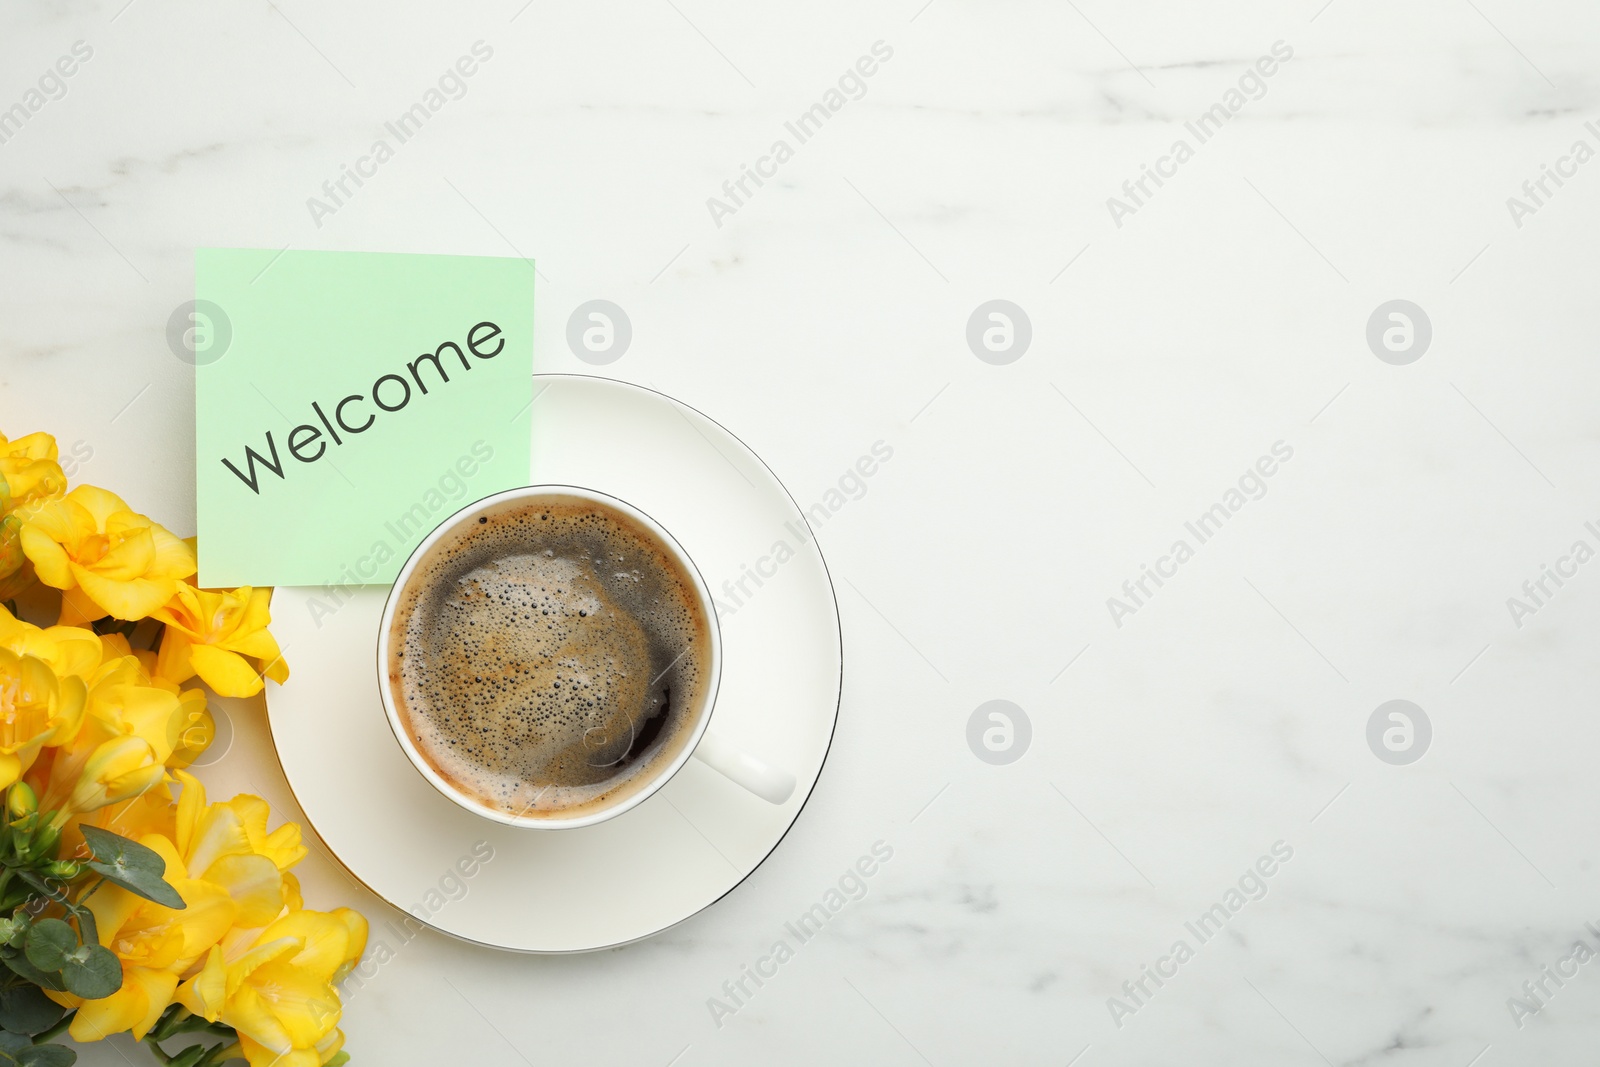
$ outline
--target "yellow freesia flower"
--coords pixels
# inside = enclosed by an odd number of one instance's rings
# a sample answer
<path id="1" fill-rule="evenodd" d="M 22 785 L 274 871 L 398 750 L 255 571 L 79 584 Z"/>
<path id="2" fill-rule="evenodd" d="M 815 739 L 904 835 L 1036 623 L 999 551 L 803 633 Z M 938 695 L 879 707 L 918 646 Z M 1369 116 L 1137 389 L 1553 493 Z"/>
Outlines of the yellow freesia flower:
<path id="1" fill-rule="evenodd" d="M 102 664 L 104 647 L 100 636 L 85 628 L 60 625 L 42 628 L 18 619 L 0 604 L 0 647 L 44 661 L 59 676 L 74 675 L 86 679 Z"/>
<path id="2" fill-rule="evenodd" d="M 58 744 L 75 735 L 79 729 L 85 709 L 86 688 L 82 679 L 71 675 L 60 679 L 46 662 L 32 655 L 22 655 L 0 646 L 0 788 L 8 788 L 33 764 L 43 746 Z"/>
<path id="3" fill-rule="evenodd" d="M 181 770 L 174 773 L 183 786 L 175 814 L 173 840 L 190 873 L 225 888 L 238 907 L 237 926 L 260 929 L 278 917 L 285 905 L 283 872 L 306 856 L 298 826 L 287 822 L 269 834 L 265 828 L 271 812 L 264 799 L 244 794 L 224 802 L 208 804 L 205 789 L 195 777 Z"/>
<path id="4" fill-rule="evenodd" d="M 23 522 L 20 533 L 21 546 L 42 583 L 63 591 L 62 623 L 85 622 L 108 615 L 125 620 L 144 619 L 175 595 L 178 581 L 196 573 L 196 559 L 193 547 L 147 517 L 132 511 L 120 497 L 96 486 L 80 485 L 61 499 L 45 503 Z"/>
<path id="5" fill-rule="evenodd" d="M 76 819 L 63 836 L 64 855 L 82 841 L 72 830 L 85 822 L 131 837 L 159 853 L 166 864 L 165 877 L 189 906 L 178 912 L 141 899 L 113 886 L 103 886 L 88 901 L 104 943 L 123 963 L 124 985 L 114 996 L 86 1004 L 87 1018 L 71 1035 L 82 1041 L 131 1028 L 140 1039 L 171 1000 L 180 978 L 200 972 L 201 956 L 225 938 L 236 952 L 273 928 L 275 941 L 301 937 L 297 952 L 335 949 L 315 923 L 287 924 L 280 921 L 300 912 L 302 904 L 298 883 L 282 869 L 304 857 L 299 827 L 289 822 L 269 833 L 265 827 L 271 812 L 260 798 L 243 795 L 221 803 L 209 803 L 202 783 L 184 771 L 175 772 L 183 788 L 176 804 L 164 782 L 136 799 L 103 808 L 92 816 Z M 63 993 L 55 998 L 69 1007 L 84 1003 Z M 299 965 L 316 973 L 317 957 L 309 956 Z M 340 917 L 346 932 L 359 924 Z"/>
<path id="6" fill-rule="evenodd" d="M 184 706 L 178 695 L 152 683 L 136 656 L 120 656 L 101 666 L 90 679 L 83 723 L 73 738 L 56 749 L 40 804 L 42 810 L 56 810 L 58 826 L 71 817 L 138 796 L 164 779 L 166 763 L 178 745 L 185 727 Z"/>
<path id="7" fill-rule="evenodd" d="M 57 461 L 58 453 L 55 440 L 48 434 L 34 432 L 12 442 L 0 433 L 0 598 L 11 598 L 34 580 L 20 543 L 19 535 L 22 523 L 44 503 L 60 497 L 65 490 L 66 478 Z"/>
<path id="8" fill-rule="evenodd" d="M 151 902 L 112 884 L 102 885 L 84 905 L 94 914 L 99 942 L 115 954 L 122 964 L 122 986 L 108 997 L 87 1001 L 64 992 L 46 991 L 57 1003 L 79 1010 L 68 1031 L 76 1041 L 94 1041 L 131 1028 L 134 1038 L 141 1041 L 171 1001 L 181 976 L 227 932 L 237 915 L 237 907 L 223 888 L 203 879 L 191 878 L 171 841 L 161 834 L 148 834 L 139 842 L 159 853 L 167 865 L 164 877 L 187 905 L 181 911 Z"/>
<path id="9" fill-rule="evenodd" d="M 343 979 L 364 951 L 368 933 L 366 919 L 348 908 L 326 913 L 303 909 L 290 911 L 261 931 L 231 931 L 209 953 L 201 970 L 178 987 L 175 1000 L 197 1015 L 233 1026 L 239 1035 L 240 1047 L 252 1067 L 318 1067 L 336 1054 L 344 1038 L 337 1028 L 342 1009 L 335 983 Z"/>
<path id="10" fill-rule="evenodd" d="M 5 483 L 8 500 L 4 510 L 26 520 L 42 503 L 58 498 L 65 492 L 66 478 L 59 464 L 57 443 L 50 434 L 35 432 L 13 440 L 0 433 L 0 477 Z"/>
<path id="11" fill-rule="evenodd" d="M 282 684 L 290 673 L 275 640 L 267 630 L 271 589 L 203 590 L 181 581 L 173 598 L 150 615 L 166 624 L 157 667 L 158 674 L 180 684 L 197 675 L 221 696 L 252 696 L 263 688 L 262 675 Z"/>

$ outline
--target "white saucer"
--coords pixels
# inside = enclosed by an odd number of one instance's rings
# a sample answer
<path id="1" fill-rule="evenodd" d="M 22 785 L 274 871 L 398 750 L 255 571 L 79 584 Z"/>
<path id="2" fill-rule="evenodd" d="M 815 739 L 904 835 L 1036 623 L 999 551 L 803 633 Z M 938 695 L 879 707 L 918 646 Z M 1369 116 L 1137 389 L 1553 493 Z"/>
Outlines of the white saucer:
<path id="1" fill-rule="evenodd" d="M 534 383 L 532 482 L 580 484 L 615 495 L 654 516 L 691 555 L 719 602 L 724 653 L 721 686 L 709 727 L 738 747 L 797 776 L 797 789 L 784 805 L 773 805 L 746 792 L 697 760 L 690 760 L 665 787 L 635 809 L 594 827 L 556 831 L 509 828 L 475 816 L 436 792 L 407 761 L 386 722 L 371 663 L 387 587 L 364 586 L 336 607 L 326 590 L 279 587 L 272 600 L 273 630 L 292 668 L 288 685 L 267 684 L 268 721 L 282 767 L 310 825 L 347 870 L 380 897 L 444 933 L 487 946 L 531 952 L 577 952 L 611 947 L 652 935 L 699 912 L 733 889 L 769 855 L 798 816 L 821 770 L 836 723 L 842 676 L 842 645 L 833 587 L 801 511 L 772 472 L 735 436 L 697 411 L 647 389 L 606 379 L 573 375 L 538 375 Z M 476 496 L 469 493 L 437 511 L 438 522 Z M 780 541 L 794 555 L 778 563 Z"/>

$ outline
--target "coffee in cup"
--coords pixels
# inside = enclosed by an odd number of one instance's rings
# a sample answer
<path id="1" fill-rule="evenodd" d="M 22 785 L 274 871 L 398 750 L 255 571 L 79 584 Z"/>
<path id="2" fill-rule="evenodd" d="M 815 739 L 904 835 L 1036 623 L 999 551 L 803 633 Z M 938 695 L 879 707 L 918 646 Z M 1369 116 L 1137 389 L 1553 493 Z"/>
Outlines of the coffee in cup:
<path id="1" fill-rule="evenodd" d="M 382 674 L 397 733 L 449 791 L 507 822 L 582 821 L 623 805 L 676 769 L 700 737 L 716 685 L 717 645 L 708 597 L 683 553 L 645 516 L 587 491 L 550 489 L 535 495 L 508 493 L 440 528 L 409 562 L 385 612 Z"/>

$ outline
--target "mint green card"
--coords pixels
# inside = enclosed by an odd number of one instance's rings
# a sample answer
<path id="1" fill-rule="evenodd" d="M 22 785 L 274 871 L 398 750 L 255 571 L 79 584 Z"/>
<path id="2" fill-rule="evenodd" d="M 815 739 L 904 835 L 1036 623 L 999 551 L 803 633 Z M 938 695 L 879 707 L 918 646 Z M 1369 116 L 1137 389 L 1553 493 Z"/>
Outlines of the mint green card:
<path id="1" fill-rule="evenodd" d="M 387 584 L 421 538 L 468 502 L 529 482 L 534 267 L 523 259 L 422 255 L 200 248 L 196 253 L 196 304 L 186 336 L 196 364 L 196 422 L 199 583 L 206 587 Z"/>

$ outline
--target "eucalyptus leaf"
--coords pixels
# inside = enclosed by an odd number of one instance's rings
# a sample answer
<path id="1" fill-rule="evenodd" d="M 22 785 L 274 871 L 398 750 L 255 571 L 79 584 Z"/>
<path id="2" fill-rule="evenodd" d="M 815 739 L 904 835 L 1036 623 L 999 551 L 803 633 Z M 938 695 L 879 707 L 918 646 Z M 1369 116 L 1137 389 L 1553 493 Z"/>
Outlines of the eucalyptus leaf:
<path id="1" fill-rule="evenodd" d="M 35 922 L 29 929 L 25 942 L 25 953 L 29 963 L 41 970 L 47 972 L 60 970 L 67 961 L 71 953 L 79 947 L 78 935 L 69 924 L 60 919 L 50 918 Z"/>
<path id="2" fill-rule="evenodd" d="M 177 911 L 185 908 L 184 899 L 162 877 L 166 872 L 166 861 L 156 851 L 115 833 L 88 825 L 80 828 L 94 858 L 82 865 L 135 895 Z"/>
<path id="3" fill-rule="evenodd" d="M 20 1050 L 16 1055 L 16 1060 L 20 1067 L 70 1067 L 77 1062 L 77 1054 L 75 1050 L 67 1046 L 56 1044 L 42 1044 Z"/>
<path id="4" fill-rule="evenodd" d="M 164 874 L 165 862 L 158 853 L 126 837 L 101 828 L 85 825 L 80 828 L 95 860 L 104 863 L 129 869 L 144 869 L 159 875 Z"/>
<path id="5" fill-rule="evenodd" d="M 22 869 L 16 871 L 17 876 L 25 883 L 42 895 L 53 901 L 65 903 L 67 899 L 65 894 L 62 890 L 62 884 L 58 879 L 42 877 L 35 871 Z"/>
<path id="6" fill-rule="evenodd" d="M 125 837 L 96 827 L 82 826 L 81 830 L 94 857 L 84 865 L 113 883 L 139 896 L 175 910 L 187 907 L 174 888 L 164 880 L 165 862 L 158 853 Z"/>
<path id="7" fill-rule="evenodd" d="M 31 1036 L 7 1032 L 0 1032 L 0 1063 L 6 1063 L 14 1061 L 16 1052 L 24 1048 L 33 1047 Z"/>
<path id="8" fill-rule="evenodd" d="M 65 1009 L 48 998 L 35 985 L 17 985 L 0 990 L 0 1027 L 9 1032 L 29 1035 L 41 1033 L 59 1021 Z"/>
<path id="9" fill-rule="evenodd" d="M 206 1057 L 211 1049 L 201 1043 L 184 1049 L 174 1055 L 166 1067 L 192 1067 Z"/>
<path id="10" fill-rule="evenodd" d="M 25 980 L 41 987 L 59 991 L 65 988 L 60 980 L 58 972 L 45 972 L 32 965 L 20 950 L 8 949 L 0 953 L 0 961 L 14 973 Z"/>
<path id="11" fill-rule="evenodd" d="M 184 910 L 186 904 L 176 890 L 159 875 L 140 870 L 120 870 L 112 866 L 92 861 L 85 865 L 114 884 L 142 898 L 175 910 Z"/>
<path id="12" fill-rule="evenodd" d="M 122 972 L 120 961 L 112 952 L 99 944 L 82 946 L 70 955 L 61 969 L 61 978 L 68 991 L 85 999 L 99 999 L 109 996 L 121 988 Z"/>

